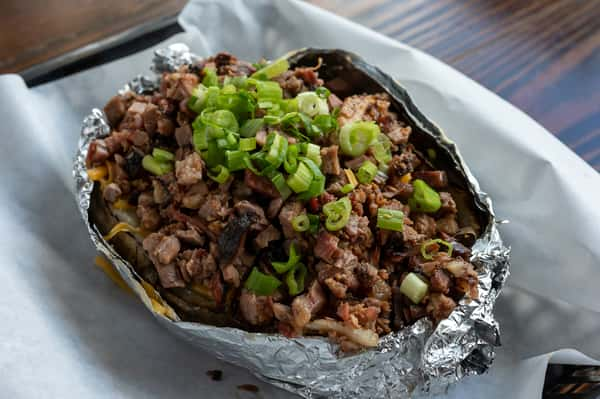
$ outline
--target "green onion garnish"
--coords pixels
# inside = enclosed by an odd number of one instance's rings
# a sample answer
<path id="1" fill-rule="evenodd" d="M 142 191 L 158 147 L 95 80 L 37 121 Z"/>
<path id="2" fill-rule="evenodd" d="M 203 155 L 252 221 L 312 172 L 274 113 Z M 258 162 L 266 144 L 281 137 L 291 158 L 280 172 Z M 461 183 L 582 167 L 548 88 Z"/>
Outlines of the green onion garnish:
<path id="1" fill-rule="evenodd" d="M 419 304 L 427 294 L 429 287 L 427 283 L 414 273 L 410 272 L 403 280 L 400 286 L 400 292 L 410 299 L 414 304 Z"/>
<path id="2" fill-rule="evenodd" d="M 203 159 L 207 164 L 208 167 L 211 168 L 224 164 L 225 160 L 225 154 L 223 150 L 218 147 L 216 140 L 212 140 L 208 142 L 207 150 L 202 152 L 201 155 Z"/>
<path id="3" fill-rule="evenodd" d="M 355 186 L 353 185 L 354 184 L 348 183 L 341 187 L 340 192 L 344 194 L 347 194 L 353 190 L 354 190 Z"/>
<path id="4" fill-rule="evenodd" d="M 189 109 L 199 114 L 203 109 L 206 101 L 208 89 L 203 84 L 199 84 L 198 86 L 193 89 L 192 94 L 189 99 L 187 104 Z"/>
<path id="5" fill-rule="evenodd" d="M 295 296 L 301 293 L 304 289 L 304 282 L 307 272 L 306 266 L 302 263 L 297 263 L 292 269 L 288 271 L 285 279 L 288 287 L 288 292 L 290 296 Z"/>
<path id="6" fill-rule="evenodd" d="M 329 114 L 328 104 L 326 100 L 320 97 L 314 92 L 304 92 L 299 94 L 298 94 L 296 98 L 298 103 L 298 107 L 299 111 L 311 117 L 315 117 L 317 115 L 324 115 Z"/>
<path id="7" fill-rule="evenodd" d="M 272 262 L 273 267 L 278 274 L 282 274 L 288 271 L 292 268 L 301 260 L 301 256 L 297 253 L 296 248 L 294 242 L 290 245 L 288 261 L 284 262 Z"/>
<path id="8" fill-rule="evenodd" d="M 264 123 L 263 118 L 258 118 L 256 119 L 250 119 L 245 122 L 241 127 L 239 132 L 242 137 L 254 137 L 259 130 L 263 127 Z"/>
<path id="9" fill-rule="evenodd" d="M 286 156 L 288 147 L 288 142 L 286 138 L 279 134 L 275 133 L 270 133 L 275 136 L 273 136 L 273 140 L 270 146 L 267 154 L 265 159 L 272 165 L 277 168 L 282 164 Z"/>
<path id="10" fill-rule="evenodd" d="M 326 135 L 337 130 L 338 126 L 337 120 L 334 116 L 330 115 L 317 115 L 313 120 L 313 125 L 319 129 L 322 133 Z"/>
<path id="11" fill-rule="evenodd" d="M 159 161 L 150 155 L 146 155 L 142 160 L 142 167 L 146 170 L 156 175 L 162 175 L 171 172 L 173 169 L 173 164 L 169 162 L 163 162 Z"/>
<path id="12" fill-rule="evenodd" d="M 373 122 L 366 122 L 362 121 L 349 123 L 343 126 L 340 132 L 339 139 L 342 152 L 346 155 L 354 157 L 358 157 L 366 152 L 370 145 L 374 143 L 380 131 L 378 126 Z"/>
<path id="13" fill-rule="evenodd" d="M 193 143 L 195 150 L 199 152 L 208 149 L 208 128 L 198 119 L 198 124 L 195 120 L 192 125 L 193 129 Z"/>
<path id="14" fill-rule="evenodd" d="M 208 177 L 220 184 L 224 183 L 228 179 L 230 175 L 229 170 L 225 167 L 221 165 L 219 165 L 209 170 L 208 174 L 207 172 Z"/>
<path id="15" fill-rule="evenodd" d="M 246 289 L 251 291 L 258 295 L 271 295 L 281 284 L 280 280 L 273 276 L 267 275 L 259 271 L 258 268 L 254 267 L 251 272 L 246 281 L 244 285 Z"/>
<path id="16" fill-rule="evenodd" d="M 283 94 L 281 86 L 277 82 L 267 81 L 255 81 L 259 103 L 259 107 L 264 108 L 269 108 L 270 106 L 266 105 L 267 102 L 271 102 L 271 106 L 282 99 Z M 264 103 L 263 107 L 260 106 L 260 102 Z"/>
<path id="17" fill-rule="evenodd" d="M 308 143 L 306 149 L 306 158 L 307 158 L 313 161 L 317 166 L 321 165 L 322 161 L 320 153 L 320 147 L 317 145 L 312 143 Z"/>
<path id="18" fill-rule="evenodd" d="M 204 68 L 203 73 L 204 73 L 204 77 L 202 81 L 202 84 L 207 87 L 214 86 L 218 86 L 219 81 L 215 69 L 209 68 Z"/>
<path id="19" fill-rule="evenodd" d="M 327 217 L 325 225 L 326 228 L 331 231 L 337 231 L 343 228 L 347 223 L 349 219 L 352 209 L 351 203 L 348 197 L 344 197 L 336 201 L 327 203 L 323 207 L 323 212 Z"/>
<path id="20" fill-rule="evenodd" d="M 371 182 L 374 178 L 377 173 L 378 169 L 376 165 L 372 162 L 367 160 L 362 164 L 357 173 L 357 177 L 360 183 L 367 184 Z"/>
<path id="21" fill-rule="evenodd" d="M 376 142 L 372 146 L 373 155 L 380 165 L 380 168 L 387 166 L 392 159 L 391 146 L 392 144 L 390 140 L 387 136 L 383 134 L 378 134 Z"/>
<path id="22" fill-rule="evenodd" d="M 403 232 L 403 227 L 404 213 L 400 210 L 396 210 L 381 208 L 379 208 L 377 215 L 377 227 L 381 229 L 388 230 Z"/>
<path id="23" fill-rule="evenodd" d="M 297 144 L 292 144 L 288 146 L 288 147 L 285 159 L 284 160 L 284 168 L 286 172 L 292 174 L 297 170 L 298 164 L 298 153 L 299 153 Z"/>
<path id="24" fill-rule="evenodd" d="M 326 87 L 322 86 L 321 86 L 317 88 L 316 87 L 315 93 L 320 97 L 326 99 L 330 96 L 330 92 Z"/>
<path id="25" fill-rule="evenodd" d="M 311 172 L 313 176 L 312 182 L 307 190 L 299 195 L 297 199 L 303 200 L 307 200 L 320 194 L 324 192 L 325 188 L 325 177 L 316 163 L 312 160 L 305 157 L 301 157 L 300 161 L 308 167 Z"/>
<path id="26" fill-rule="evenodd" d="M 310 221 L 309 217 L 305 214 L 301 214 L 292 219 L 292 226 L 294 230 L 294 231 L 301 232 L 307 231 L 310 227 Z"/>
<path id="27" fill-rule="evenodd" d="M 264 67 L 260 69 L 250 76 L 251 78 L 258 79 L 271 79 L 282 74 L 284 72 L 289 69 L 289 64 L 286 58 L 280 58 L 273 61 Z"/>
<path id="28" fill-rule="evenodd" d="M 426 260 L 432 260 L 435 253 L 428 252 L 429 247 L 435 244 L 440 244 L 446 246 L 448 249 L 446 253 L 449 257 L 452 256 L 453 244 L 448 242 L 441 239 L 432 239 L 422 244 L 420 250 L 422 257 Z"/>
<path id="29" fill-rule="evenodd" d="M 320 224 L 320 220 L 319 215 L 311 214 L 307 214 L 307 218 L 308 217 L 310 222 L 310 226 L 308 232 L 312 234 L 316 234 L 318 231 Z"/>
<path id="30" fill-rule="evenodd" d="M 279 192 L 281 196 L 284 201 L 291 195 L 291 191 L 289 187 L 286 183 L 286 181 L 282 173 L 278 172 L 271 177 L 272 184 L 273 183 L 274 184 L 276 188 Z"/>
<path id="31" fill-rule="evenodd" d="M 248 152 L 256 149 L 256 141 L 255 137 L 251 137 L 247 138 L 241 138 L 239 142 L 239 147 L 240 151 L 243 151 Z"/>
<path id="32" fill-rule="evenodd" d="M 412 211 L 418 211 L 428 213 L 433 213 L 438 211 L 441 206 L 441 200 L 439 194 L 427 184 L 427 183 L 420 179 L 415 179 L 412 183 L 414 191 L 410 199 L 409 197 L 408 203 Z"/>
<path id="33" fill-rule="evenodd" d="M 287 184 L 295 193 L 299 193 L 307 190 L 309 187 L 313 179 L 313 175 L 309 168 L 305 165 L 307 164 L 303 162 L 298 165 L 297 170 L 293 174 L 289 176 L 287 180 Z"/>
<path id="34" fill-rule="evenodd" d="M 165 162 L 172 161 L 175 159 L 175 155 L 172 153 L 168 151 L 158 148 L 154 148 L 152 154 L 152 155 L 157 161 L 161 162 Z"/>
<path id="35" fill-rule="evenodd" d="M 249 157 L 247 153 L 239 150 L 232 151 L 225 151 L 225 158 L 227 167 L 230 172 L 246 169 L 245 157 Z"/>

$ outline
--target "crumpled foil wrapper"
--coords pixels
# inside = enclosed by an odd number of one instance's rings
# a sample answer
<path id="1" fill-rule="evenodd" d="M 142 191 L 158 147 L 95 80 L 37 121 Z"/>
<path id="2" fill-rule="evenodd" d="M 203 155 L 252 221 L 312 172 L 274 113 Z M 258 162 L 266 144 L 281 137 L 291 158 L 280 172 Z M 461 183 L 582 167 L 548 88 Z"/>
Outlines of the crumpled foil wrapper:
<path id="1" fill-rule="evenodd" d="M 176 334 L 223 360 L 250 370 L 260 379 L 308 398 L 324 397 L 341 398 L 402 398 L 418 394 L 441 393 L 452 383 L 468 375 L 481 374 L 489 368 L 495 356 L 494 348 L 500 345 L 499 326 L 493 315 L 493 307 L 509 273 L 509 248 L 504 246 L 497 228 L 490 199 L 479 187 L 453 143 L 442 135 L 435 140 L 448 149 L 464 171 L 472 192 L 476 195 L 489 213 L 491 220 L 486 230 L 473 246 L 471 261 L 477 266 L 479 275 L 479 300 L 462 300 L 449 317 L 434 328 L 430 321 L 422 319 L 410 326 L 381 338 L 378 347 L 358 354 L 344 355 L 325 337 L 306 337 L 291 339 L 279 335 L 247 332 L 236 328 L 222 328 L 198 323 L 184 322 L 171 312 L 171 319 L 153 312 L 157 319 Z M 75 178 L 79 208 L 95 246 L 110 260 L 123 278 L 152 312 L 152 305 L 147 293 L 140 283 L 141 279 L 132 268 L 103 238 L 95 226 L 90 224 L 88 212 L 93 185 L 86 173 L 85 160 L 89 144 L 93 139 L 110 134 L 110 128 L 102 111 L 95 109 L 84 120 L 73 172 Z M 175 44 L 155 52 L 152 69 L 157 74 L 175 69 L 198 59 L 184 44 Z M 160 78 L 137 76 L 122 89 L 142 93 L 151 91 L 157 87 Z"/>

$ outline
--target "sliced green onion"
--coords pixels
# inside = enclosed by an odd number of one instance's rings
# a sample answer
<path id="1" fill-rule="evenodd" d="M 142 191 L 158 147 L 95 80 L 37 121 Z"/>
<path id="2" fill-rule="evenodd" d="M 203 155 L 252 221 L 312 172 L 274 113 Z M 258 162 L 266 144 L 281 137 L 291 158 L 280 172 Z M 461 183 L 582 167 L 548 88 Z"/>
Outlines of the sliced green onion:
<path id="1" fill-rule="evenodd" d="M 245 158 L 249 156 L 247 153 L 239 150 L 233 151 L 226 151 L 225 154 L 226 164 L 229 171 L 231 172 L 245 169 L 246 167 Z"/>
<path id="2" fill-rule="evenodd" d="M 306 152 L 306 158 L 307 158 L 313 161 L 317 166 L 321 165 L 322 161 L 320 153 L 320 147 L 317 145 L 312 143 L 308 143 L 307 145 Z"/>
<path id="3" fill-rule="evenodd" d="M 297 199 L 303 200 L 307 200 L 311 198 L 321 194 L 325 189 L 325 177 L 321 171 L 319 167 L 314 161 L 305 157 L 301 157 L 300 161 L 307 166 L 313 175 L 313 179 L 308 189 L 304 192 L 299 195 Z"/>
<path id="4" fill-rule="evenodd" d="M 241 127 L 239 132 L 242 137 L 254 137 L 259 130 L 264 126 L 264 122 L 262 118 L 258 118 L 256 119 L 250 119 L 245 122 Z"/>
<path id="5" fill-rule="evenodd" d="M 256 138 L 254 137 L 251 137 L 247 138 L 241 138 L 239 142 L 239 147 L 240 151 L 244 151 L 248 152 L 256 149 Z"/>
<path id="6" fill-rule="evenodd" d="M 228 132 L 227 132 L 225 136 L 216 140 L 216 141 L 218 148 L 225 149 L 232 149 L 237 148 L 238 144 L 237 139 L 237 134 L 230 131 Z"/>
<path id="7" fill-rule="evenodd" d="M 208 149 L 208 130 L 206 126 L 199 120 L 197 125 L 195 121 L 193 124 L 193 143 L 195 150 L 199 152 Z"/>
<path id="8" fill-rule="evenodd" d="M 279 192 L 281 196 L 284 201 L 291 195 L 291 191 L 289 187 L 286 183 L 286 181 L 282 173 L 278 172 L 271 177 L 271 180 L 274 185 Z"/>
<path id="9" fill-rule="evenodd" d="M 170 172 L 174 169 L 172 163 L 164 162 L 159 161 L 150 155 L 146 155 L 142 160 L 142 167 L 146 170 L 156 175 L 162 175 Z"/>
<path id="10" fill-rule="evenodd" d="M 235 132 L 239 132 L 239 126 L 236 118 L 234 113 L 228 110 L 224 109 L 220 109 L 206 114 L 203 112 L 202 116 L 205 123 L 231 131 Z"/>
<path id="11" fill-rule="evenodd" d="M 189 99 L 187 104 L 188 108 L 197 113 L 200 113 L 203 109 L 207 96 L 207 87 L 202 84 L 200 84 L 192 90 L 192 94 Z"/>
<path id="12" fill-rule="evenodd" d="M 287 184 L 295 193 L 299 193 L 307 190 L 309 187 L 313 179 L 313 175 L 309 168 L 308 168 L 304 162 L 299 164 L 297 169 L 293 174 L 289 176 L 287 180 Z"/>
<path id="13" fill-rule="evenodd" d="M 222 165 L 219 165 L 209 170 L 207 174 L 209 178 L 210 178 L 218 183 L 222 184 L 223 183 L 229 178 L 230 174 L 228 169 Z"/>
<path id="14" fill-rule="evenodd" d="M 280 58 L 273 61 L 257 71 L 251 75 L 251 78 L 258 79 L 271 79 L 282 74 L 284 72 L 289 69 L 289 64 L 286 58 Z"/>
<path id="15" fill-rule="evenodd" d="M 246 83 L 247 78 L 244 76 L 226 76 L 223 83 L 224 87 L 228 85 L 232 85 L 239 89 L 246 89 L 247 85 L 247 81 Z"/>
<path id="16" fill-rule="evenodd" d="M 374 178 L 377 173 L 378 169 L 376 165 L 372 162 L 367 160 L 362 164 L 357 173 L 357 177 L 360 183 L 367 184 L 371 182 Z"/>
<path id="17" fill-rule="evenodd" d="M 420 179 L 415 179 L 412 183 L 414 191 L 410 199 L 409 197 L 408 203 L 412 211 L 419 211 L 427 213 L 433 213 L 438 211 L 441 206 L 441 200 L 439 194 L 427 184 L 427 183 Z"/>
<path id="18" fill-rule="evenodd" d="M 288 147 L 285 159 L 284 160 L 284 168 L 286 172 L 291 174 L 295 172 L 298 166 L 298 145 L 294 144 L 288 145 Z"/>
<path id="19" fill-rule="evenodd" d="M 312 214 L 307 214 L 307 218 L 308 217 L 310 222 L 309 233 L 313 234 L 317 234 L 320 224 L 320 219 L 318 215 Z"/>
<path id="20" fill-rule="evenodd" d="M 297 253 L 296 248 L 293 242 L 290 246 L 288 261 L 284 262 L 272 262 L 273 267 L 278 274 L 282 274 L 288 271 L 293 267 L 301 260 L 301 256 Z"/>
<path id="21" fill-rule="evenodd" d="M 355 186 L 349 183 L 347 184 L 345 184 L 340 190 L 343 194 L 347 194 L 356 188 L 355 187 Z"/>
<path id="22" fill-rule="evenodd" d="M 152 155 L 157 161 L 161 162 L 165 162 L 172 161 L 175 159 L 175 155 L 172 153 L 168 151 L 158 148 L 154 148 L 152 154 Z"/>
<path id="23" fill-rule="evenodd" d="M 380 132 L 379 127 L 373 122 L 367 122 L 362 121 L 356 122 L 348 123 L 342 127 L 339 137 L 340 146 L 343 153 L 348 156 L 357 157 L 365 153 L 369 146 L 373 144 Z"/>
<path id="24" fill-rule="evenodd" d="M 337 130 L 338 126 L 337 119 L 330 115 L 317 115 L 313 120 L 313 125 L 320 129 L 323 134 L 328 134 Z"/>
<path id="25" fill-rule="evenodd" d="M 265 159 L 272 165 L 277 168 L 282 164 L 286 156 L 288 147 L 288 142 L 286 138 L 279 134 L 274 133 L 273 141 L 269 148 L 267 155 Z"/>
<path id="26" fill-rule="evenodd" d="M 304 283 L 307 272 L 306 266 L 302 263 L 298 263 L 290 270 L 289 270 L 286 276 L 286 283 L 288 287 L 288 292 L 290 296 L 295 296 L 301 293 L 304 289 Z"/>
<path id="27" fill-rule="evenodd" d="M 292 219 L 292 226 L 294 230 L 294 231 L 301 232 L 307 231 L 310 227 L 310 222 L 309 217 L 305 214 L 301 214 Z"/>
<path id="28" fill-rule="evenodd" d="M 225 160 L 225 154 L 223 150 L 218 147 L 216 141 L 212 140 L 208 142 L 208 146 L 207 150 L 202 152 L 201 154 L 208 167 L 211 168 L 224 164 Z"/>
<path id="29" fill-rule="evenodd" d="M 226 84 L 224 83 L 222 88 L 221 90 L 221 94 L 234 94 L 238 91 L 237 90 L 236 86 L 233 85 L 228 83 Z"/>
<path id="30" fill-rule="evenodd" d="M 328 204 L 323 205 L 323 212 L 327 217 L 325 225 L 328 230 L 333 231 L 337 231 L 343 228 L 347 223 L 349 219 L 352 209 L 351 203 L 348 197 L 344 197 L 336 201 L 327 203 Z"/>
<path id="31" fill-rule="evenodd" d="M 282 99 L 283 94 L 281 86 L 277 82 L 267 81 L 260 81 L 256 82 L 257 94 L 259 101 L 267 102 L 268 101 L 276 102 Z"/>
<path id="32" fill-rule="evenodd" d="M 203 73 L 204 71 L 204 77 L 202 81 L 202 84 L 207 87 L 214 86 L 218 86 L 219 81 L 215 69 L 209 68 L 204 68 Z"/>
<path id="33" fill-rule="evenodd" d="M 251 272 L 244 285 L 246 289 L 251 291 L 258 295 L 270 295 L 282 284 L 280 280 L 273 276 L 267 275 L 259 271 L 258 268 L 254 267 Z"/>
<path id="34" fill-rule="evenodd" d="M 283 110 L 288 113 L 293 113 L 298 111 L 298 103 L 296 99 L 295 98 L 293 99 L 284 99 L 280 101 Z"/>
<path id="35" fill-rule="evenodd" d="M 315 93 L 320 97 L 326 99 L 330 96 L 330 92 L 326 87 L 322 86 L 321 86 L 317 88 L 316 87 Z"/>
<path id="36" fill-rule="evenodd" d="M 326 100 L 320 97 L 314 92 L 304 92 L 299 94 L 296 98 L 298 102 L 298 107 L 299 111 L 311 117 L 315 117 L 317 115 L 324 115 L 329 114 L 328 104 Z"/>
<path id="37" fill-rule="evenodd" d="M 377 142 L 373 144 L 372 149 L 375 159 L 379 162 L 380 166 L 387 165 L 392 160 L 391 145 L 392 144 L 390 140 L 387 136 L 383 134 L 379 134 L 377 137 Z"/>
<path id="38" fill-rule="evenodd" d="M 436 244 L 440 244 L 445 246 L 448 248 L 447 253 L 448 257 L 452 256 L 453 246 L 454 245 L 450 243 L 441 239 L 432 239 L 422 244 L 420 250 L 422 257 L 426 260 L 432 260 L 433 258 L 434 253 L 432 253 L 428 252 L 428 248 L 433 245 Z"/>
<path id="39" fill-rule="evenodd" d="M 397 231 L 401 232 L 403 229 L 404 213 L 400 210 L 396 210 L 381 208 L 379 208 L 377 215 L 377 227 L 381 229 L 388 230 Z"/>
<path id="40" fill-rule="evenodd" d="M 422 280 L 419 276 L 412 272 L 409 272 L 403 280 L 400 286 L 400 292 L 410 299 L 413 303 L 418 304 L 422 301 L 427 294 L 429 287 L 427 283 Z"/>

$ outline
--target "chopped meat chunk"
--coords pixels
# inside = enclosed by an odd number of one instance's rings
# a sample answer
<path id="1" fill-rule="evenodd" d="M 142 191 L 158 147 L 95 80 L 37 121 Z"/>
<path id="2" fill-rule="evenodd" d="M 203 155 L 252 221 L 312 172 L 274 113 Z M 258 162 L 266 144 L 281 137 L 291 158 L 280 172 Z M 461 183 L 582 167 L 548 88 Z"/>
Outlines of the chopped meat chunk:
<path id="1" fill-rule="evenodd" d="M 245 172 L 245 184 L 257 193 L 271 198 L 275 198 L 281 196 L 271 181 L 266 178 L 262 176 L 258 176 L 251 172 L 250 170 L 246 169 Z"/>
<path id="2" fill-rule="evenodd" d="M 226 197 L 222 194 L 215 194 L 211 193 L 206 197 L 205 202 L 201 206 L 198 213 L 201 217 L 207 221 L 213 221 L 227 216 L 231 212 L 227 206 Z"/>
<path id="3" fill-rule="evenodd" d="M 240 311 L 244 319 L 249 323 L 253 325 L 262 325 L 270 322 L 273 318 L 272 301 L 271 297 L 265 296 L 259 296 L 245 289 L 243 289 L 239 299 Z"/>
<path id="4" fill-rule="evenodd" d="M 314 254 L 318 257 L 329 263 L 333 263 L 339 255 L 339 251 L 338 246 L 339 239 L 335 236 L 324 231 L 320 233 L 314 248 Z"/>
<path id="5" fill-rule="evenodd" d="M 199 234 L 195 229 L 188 229 L 186 230 L 177 230 L 175 233 L 176 237 L 181 241 L 187 244 L 196 246 L 200 246 L 204 245 L 205 241 L 204 237 Z"/>
<path id="6" fill-rule="evenodd" d="M 451 281 L 449 276 L 441 269 L 436 269 L 432 274 L 430 278 L 431 288 L 433 291 L 440 292 L 444 294 L 448 294 Z"/>
<path id="7" fill-rule="evenodd" d="M 176 175 L 178 184 L 186 186 L 192 185 L 199 182 L 202 178 L 203 175 L 204 163 L 199 154 L 195 152 L 191 152 L 184 160 L 175 162 Z"/>
<path id="8" fill-rule="evenodd" d="M 122 194 L 122 192 L 121 188 L 114 182 L 109 184 L 105 187 L 103 191 L 103 195 L 104 199 L 111 203 L 116 201 Z"/>
<path id="9" fill-rule="evenodd" d="M 433 317 L 436 322 L 447 318 L 457 305 L 455 301 L 451 298 L 443 294 L 439 293 L 434 293 L 430 295 L 429 301 L 426 308 L 428 313 L 431 313 Z"/>
<path id="10" fill-rule="evenodd" d="M 459 228 L 458 223 L 456 219 L 456 214 L 449 214 L 437 220 L 436 224 L 437 230 L 446 234 L 450 235 L 454 235 L 458 232 Z"/>
<path id="11" fill-rule="evenodd" d="M 417 171 L 412 174 L 413 179 L 420 179 L 426 182 L 427 184 L 435 189 L 441 189 L 446 188 L 448 184 L 448 180 L 447 175 L 445 171 L 435 170 L 437 171 Z"/>
<path id="12" fill-rule="evenodd" d="M 286 203 L 282 208 L 279 214 L 279 219 L 285 238 L 293 238 L 297 234 L 293 228 L 292 223 L 293 219 L 304 211 L 302 203 L 297 201 Z"/>
<path id="13" fill-rule="evenodd" d="M 313 281 L 307 293 L 296 297 L 293 301 L 291 307 L 293 318 L 293 324 L 299 328 L 303 327 L 310 321 L 312 317 L 322 309 L 326 302 L 326 297 L 318 281 Z"/>
<path id="14" fill-rule="evenodd" d="M 435 219 L 425 214 L 421 213 L 411 213 L 411 217 L 414 223 L 413 227 L 418 233 L 423 235 L 427 238 L 430 238 L 434 236 L 436 231 L 436 223 Z"/>
<path id="15" fill-rule="evenodd" d="M 456 204 L 450 193 L 446 192 L 440 192 L 441 207 L 439 211 L 441 213 L 457 213 L 457 209 Z"/>
<path id="16" fill-rule="evenodd" d="M 338 145 L 333 145 L 332 146 L 321 148 L 320 152 L 322 160 L 321 170 L 326 174 L 335 175 L 339 175 L 341 172 L 340 164 L 338 154 Z"/>
<path id="17" fill-rule="evenodd" d="M 182 126 L 175 129 L 175 137 L 177 144 L 181 147 L 192 144 L 192 130 L 189 124 L 187 124 Z"/>
<path id="18" fill-rule="evenodd" d="M 109 124 L 113 127 L 117 127 L 124 116 L 126 111 L 126 105 L 125 100 L 121 95 L 116 95 L 110 99 L 104 108 L 104 113 L 106 114 Z"/>
<path id="19" fill-rule="evenodd" d="M 201 181 L 189 187 L 187 191 L 184 194 L 182 200 L 182 207 L 190 209 L 196 209 L 200 208 L 204 201 L 204 200 L 208 193 L 208 187 L 204 181 Z"/>
<path id="20" fill-rule="evenodd" d="M 259 233 L 256 237 L 254 241 L 258 249 L 262 249 L 267 247 L 271 241 L 276 241 L 281 239 L 281 234 L 279 230 L 272 225 L 269 225 L 268 227 Z"/>

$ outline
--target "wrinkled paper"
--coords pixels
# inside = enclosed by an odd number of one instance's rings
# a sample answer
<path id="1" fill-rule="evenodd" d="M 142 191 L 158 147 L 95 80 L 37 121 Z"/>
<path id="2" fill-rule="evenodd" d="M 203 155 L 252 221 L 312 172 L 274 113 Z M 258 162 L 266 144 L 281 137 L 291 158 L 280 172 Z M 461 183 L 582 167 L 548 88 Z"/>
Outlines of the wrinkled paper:
<path id="1" fill-rule="evenodd" d="M 456 381 L 467 375 L 479 374 L 487 370 L 494 358 L 494 347 L 500 344 L 498 324 L 493 315 L 494 304 L 508 275 L 509 251 L 503 244 L 496 226 L 490 197 L 479 189 L 479 185 L 464 163 L 454 143 L 443 135 L 435 137 L 440 146 L 447 148 L 467 178 L 470 191 L 479 198 L 480 204 L 490 216 L 487 228 L 473 246 L 471 261 L 477 267 L 479 278 L 479 298 L 475 300 L 462 300 L 449 317 L 434 328 L 428 320 L 422 319 L 410 326 L 381 338 L 378 347 L 358 354 L 345 356 L 326 338 L 299 338 L 291 339 L 278 335 L 250 333 L 234 328 L 223 328 L 175 320 L 171 321 L 162 316 L 157 316 L 179 335 L 226 361 L 250 370 L 262 379 L 306 397 L 320 396 L 346 398 L 383 397 L 398 397 L 410 395 L 417 389 L 427 392 L 442 392 L 448 384 Z M 88 214 L 93 185 L 86 173 L 85 158 L 91 139 L 106 136 L 110 130 L 102 111 L 95 109 L 84 120 L 74 171 L 79 207 L 95 245 L 114 265 L 130 287 L 149 305 L 150 301 L 135 272 L 103 238 L 94 225 L 90 224 Z M 198 58 L 192 54 L 182 42 L 156 50 L 151 69 L 158 73 L 171 71 Z M 131 90 L 140 94 L 158 87 L 156 79 L 138 76 L 125 86 L 124 90 Z"/>

